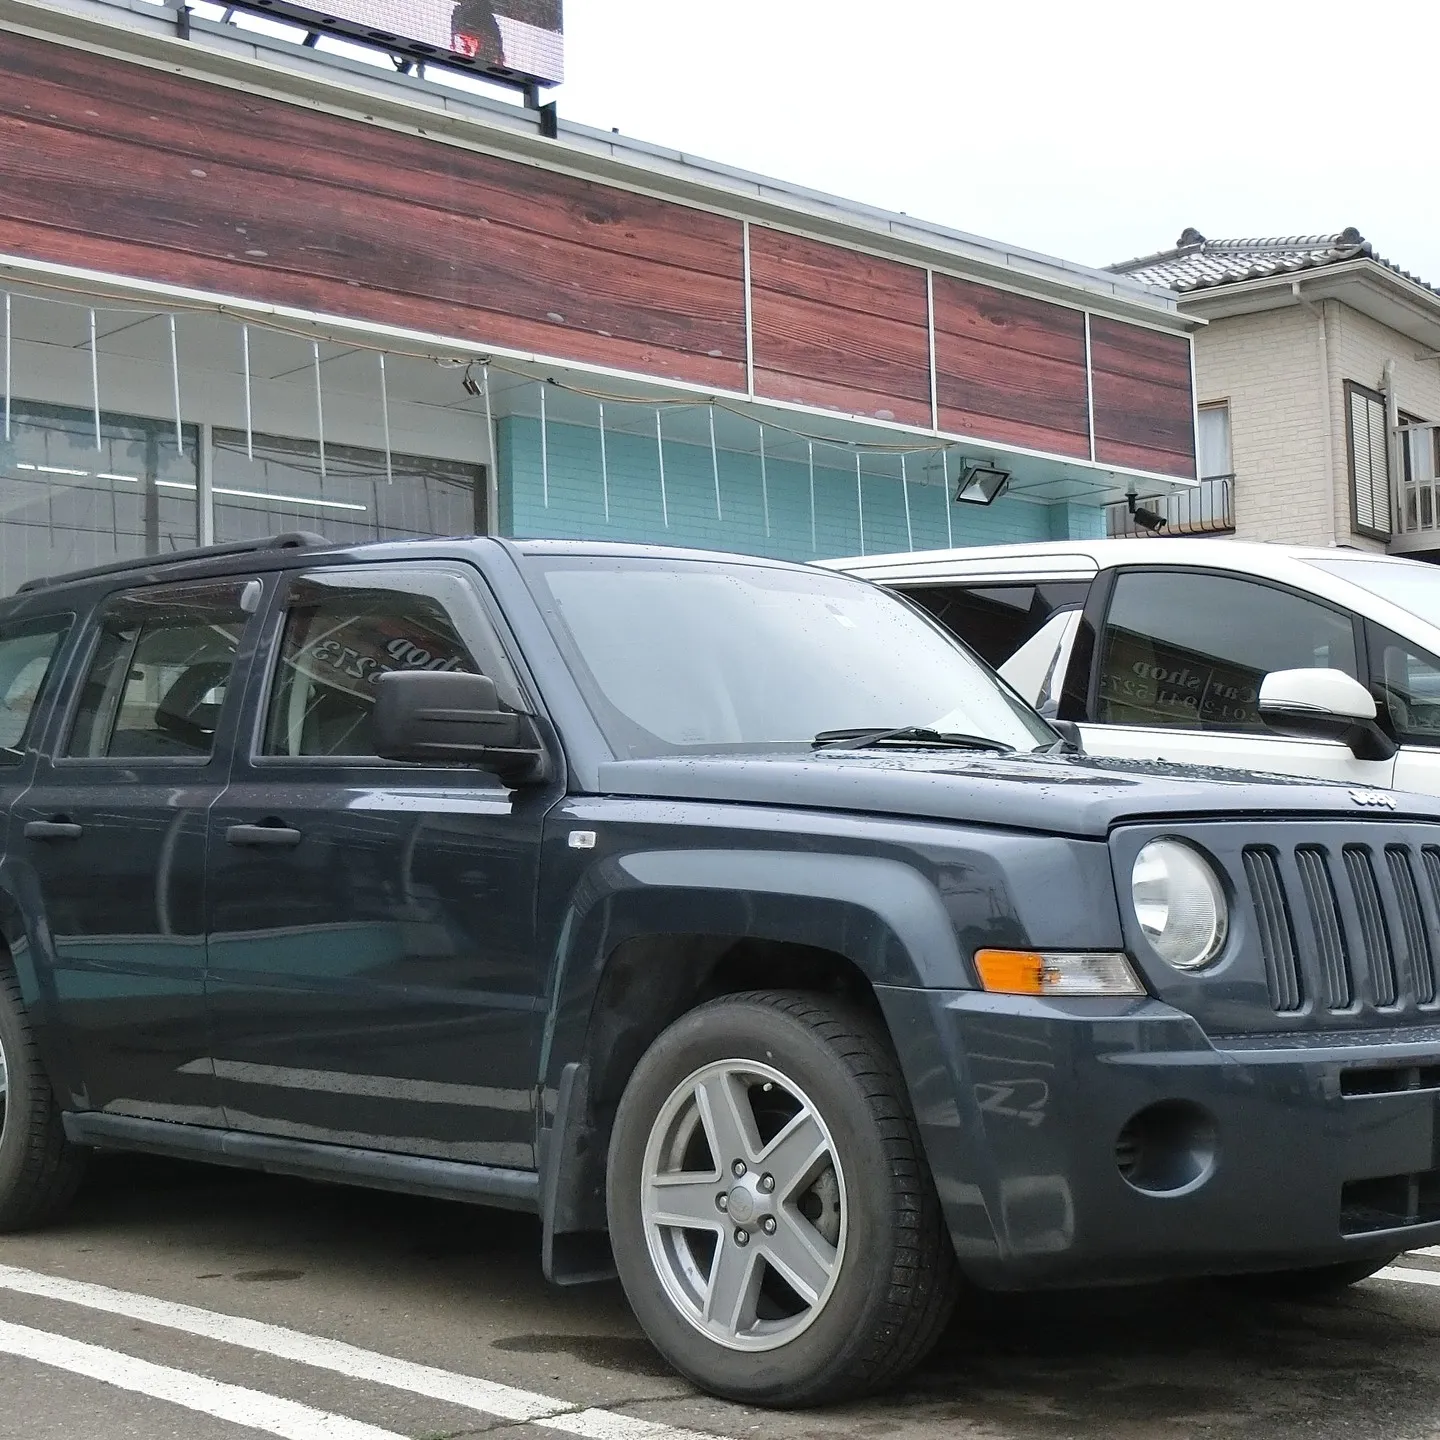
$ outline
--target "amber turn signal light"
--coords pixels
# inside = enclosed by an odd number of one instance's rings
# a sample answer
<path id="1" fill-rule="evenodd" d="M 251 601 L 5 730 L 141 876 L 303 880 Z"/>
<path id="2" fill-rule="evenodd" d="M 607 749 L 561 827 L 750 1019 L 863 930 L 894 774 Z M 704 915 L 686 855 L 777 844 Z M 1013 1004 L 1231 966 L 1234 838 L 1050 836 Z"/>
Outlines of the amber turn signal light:
<path id="1" fill-rule="evenodd" d="M 975 965 L 982 988 L 989 993 L 1042 997 L 1108 996 L 1140 996 L 1146 993 L 1124 954 L 1104 952 L 1058 953 L 983 949 L 975 953 Z"/>

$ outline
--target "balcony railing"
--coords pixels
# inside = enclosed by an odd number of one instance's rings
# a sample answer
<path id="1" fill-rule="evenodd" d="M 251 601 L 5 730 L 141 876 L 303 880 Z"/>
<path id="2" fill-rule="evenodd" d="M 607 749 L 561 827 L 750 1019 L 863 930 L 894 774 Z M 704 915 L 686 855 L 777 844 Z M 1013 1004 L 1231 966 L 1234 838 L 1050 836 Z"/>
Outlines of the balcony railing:
<path id="1" fill-rule="evenodd" d="M 1432 422 L 1413 422 L 1402 422 L 1397 436 L 1400 465 L 1400 480 L 1395 508 L 1394 537 L 1425 536 L 1434 539 L 1440 527 L 1440 481 L 1436 474 L 1440 467 L 1440 426 Z"/>
<path id="2" fill-rule="evenodd" d="M 1164 523 L 1157 528 L 1140 524 L 1131 512 L 1128 502 L 1115 502 L 1106 507 L 1107 535 L 1114 538 L 1161 537 L 1232 533 L 1235 528 L 1232 496 L 1234 475 L 1205 477 L 1198 487 L 1168 494 L 1137 497 L 1135 509 L 1162 519 Z"/>

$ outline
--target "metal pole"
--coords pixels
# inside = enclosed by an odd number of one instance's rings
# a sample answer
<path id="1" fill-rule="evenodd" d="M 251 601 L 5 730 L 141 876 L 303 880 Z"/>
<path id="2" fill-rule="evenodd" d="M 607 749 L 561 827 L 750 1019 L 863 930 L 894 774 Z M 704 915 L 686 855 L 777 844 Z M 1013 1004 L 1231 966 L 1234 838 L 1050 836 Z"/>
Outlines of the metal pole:
<path id="1" fill-rule="evenodd" d="M 320 364 L 320 353 L 318 339 L 312 342 L 313 365 L 317 411 L 317 423 L 319 471 L 322 490 L 327 478 L 323 409 L 323 399 Z"/>
<path id="2" fill-rule="evenodd" d="M 386 368 L 386 355 L 379 351 L 378 356 L 383 431 L 387 484 L 393 484 L 393 468 L 391 438 L 388 404 L 388 386 Z"/>
<path id="3" fill-rule="evenodd" d="M 98 453 L 102 448 L 100 405 L 98 379 L 98 353 L 96 311 L 92 306 L 89 311 L 89 334 L 92 380 L 92 398 L 95 444 L 95 448 Z"/>
<path id="4" fill-rule="evenodd" d="M 814 442 L 807 442 L 808 450 L 810 521 L 812 544 L 812 553 L 818 554 L 818 547 L 815 498 L 815 481 Z"/>
<path id="5" fill-rule="evenodd" d="M 168 316 L 168 323 L 172 366 L 173 396 L 175 419 L 177 453 L 183 455 L 183 428 L 181 416 L 181 402 L 180 377 L 178 363 L 178 345 L 176 319 L 173 313 Z"/>
<path id="6" fill-rule="evenodd" d="M 662 518 L 665 529 L 669 529 L 668 512 L 668 502 L 666 486 L 663 446 L 663 437 L 660 410 L 657 406 L 655 413 L 661 501 L 662 501 Z"/>
<path id="7" fill-rule="evenodd" d="M 253 436 L 253 413 L 251 367 L 248 325 L 242 325 L 242 349 L 244 376 L 245 424 L 246 432 L 247 458 L 252 464 L 254 459 Z"/>
<path id="8" fill-rule="evenodd" d="M 866 555 L 863 509 L 863 490 L 861 476 L 861 455 L 857 448 L 855 457 L 856 461 L 857 495 L 857 509 L 859 525 L 860 552 L 862 556 Z"/>
<path id="9" fill-rule="evenodd" d="M 544 508 L 549 509 L 548 433 L 548 424 L 546 388 L 543 380 L 540 384 L 540 418 L 542 462 L 542 496 Z"/>
<path id="10" fill-rule="evenodd" d="M 723 517 L 715 424 L 715 407 L 711 403 L 708 414 L 710 442 L 711 446 L 715 501 L 717 520 L 723 523 Z"/>
<path id="11" fill-rule="evenodd" d="M 606 524 L 610 523 L 610 499 L 608 481 L 608 461 L 605 424 L 605 411 L 603 401 L 598 403 L 599 417 L 599 433 L 604 513 Z"/>
<path id="12" fill-rule="evenodd" d="M 768 470 L 764 424 L 760 423 L 760 460 L 762 491 L 762 501 L 766 538 L 771 538 L 771 525 L 768 488 Z"/>
<path id="13" fill-rule="evenodd" d="M 912 524 L 910 502 L 908 488 L 908 479 L 907 458 L 903 452 L 901 458 L 902 484 L 907 532 L 907 541 L 908 549 L 912 551 L 915 549 Z"/>

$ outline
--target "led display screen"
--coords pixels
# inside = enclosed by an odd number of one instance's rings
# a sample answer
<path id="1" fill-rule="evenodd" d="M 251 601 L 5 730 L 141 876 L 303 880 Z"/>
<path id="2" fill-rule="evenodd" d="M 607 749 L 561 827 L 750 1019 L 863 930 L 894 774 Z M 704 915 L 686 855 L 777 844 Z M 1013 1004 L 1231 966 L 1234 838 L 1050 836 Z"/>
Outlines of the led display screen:
<path id="1" fill-rule="evenodd" d="M 556 84 L 563 79 L 563 33 L 562 0 L 332 0 L 325 8 L 283 0 L 247 0 L 243 7 L 290 19 L 320 30 L 381 44 L 431 62 L 450 64 L 505 78 Z"/>

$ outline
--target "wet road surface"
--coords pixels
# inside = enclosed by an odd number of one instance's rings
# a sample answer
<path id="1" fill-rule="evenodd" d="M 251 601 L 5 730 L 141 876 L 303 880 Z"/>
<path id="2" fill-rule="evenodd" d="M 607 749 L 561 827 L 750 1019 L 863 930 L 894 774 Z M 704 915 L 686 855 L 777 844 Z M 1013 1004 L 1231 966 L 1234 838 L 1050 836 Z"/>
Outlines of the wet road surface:
<path id="1" fill-rule="evenodd" d="M 789 1415 L 715 1402 L 672 1374 L 637 1329 L 617 1285 L 557 1291 L 542 1282 L 537 1222 L 514 1214 L 126 1156 L 100 1162 L 68 1221 L 45 1232 L 0 1238 L 0 1436 L 29 1440 L 240 1440 L 260 1433 L 314 1440 L 425 1440 L 485 1434 L 524 1440 L 677 1440 L 676 1432 L 786 1440 L 1063 1440 L 1228 1440 L 1263 1435 L 1266 1440 L 1429 1440 L 1440 1435 L 1440 1257 L 1418 1254 L 1401 1260 L 1400 1278 L 1376 1278 L 1327 1303 L 1263 1303 L 1208 1285 L 1012 1298 L 980 1297 L 965 1305 L 933 1358 L 897 1392 L 858 1404 Z"/>

